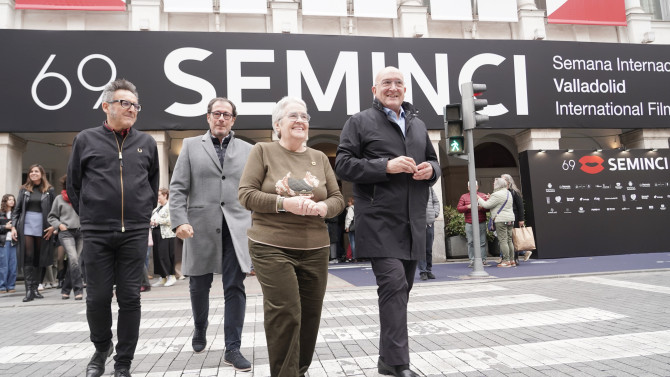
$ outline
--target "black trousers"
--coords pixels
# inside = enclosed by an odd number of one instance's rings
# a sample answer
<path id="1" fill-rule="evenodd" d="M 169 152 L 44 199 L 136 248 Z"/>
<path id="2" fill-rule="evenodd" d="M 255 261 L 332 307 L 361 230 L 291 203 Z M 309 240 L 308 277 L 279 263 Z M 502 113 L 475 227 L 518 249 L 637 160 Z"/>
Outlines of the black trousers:
<path id="1" fill-rule="evenodd" d="M 116 345 L 115 368 L 130 367 L 138 341 L 141 315 L 140 290 L 147 244 L 147 228 L 123 232 L 111 231 L 83 231 L 84 242 L 83 249 L 87 272 L 87 282 L 86 313 L 90 331 L 90 338 L 98 351 L 104 351 L 112 339 L 112 313 L 111 308 L 113 293 L 113 285 L 116 284 L 116 297 L 119 308 L 118 313 L 117 332 L 118 344 Z"/>
<path id="2" fill-rule="evenodd" d="M 409 364 L 409 351 L 407 321 L 407 310 L 409 294 L 412 288 L 418 262 L 414 260 L 404 260 L 393 258 L 371 258 L 371 265 L 378 287 L 378 300 L 380 320 L 380 331 L 379 354 L 388 365 L 398 365 Z"/>
<path id="3" fill-rule="evenodd" d="M 164 278 L 166 278 L 171 275 L 175 275 L 175 258 L 174 247 L 176 238 L 162 238 L 160 228 L 161 227 L 157 227 L 152 230 L 152 238 L 154 242 L 153 250 L 154 262 L 154 274 L 159 275 Z"/>
<path id="4" fill-rule="evenodd" d="M 224 219 L 222 230 L 223 251 L 221 280 L 223 284 L 224 296 L 224 338 L 226 350 L 235 350 L 240 348 L 243 327 L 246 309 L 246 296 L 244 282 L 246 275 L 241 269 L 237 258 L 228 227 Z M 189 288 L 195 328 L 204 328 L 207 323 L 209 311 L 209 295 L 214 274 L 209 273 L 201 276 L 189 276 Z"/>

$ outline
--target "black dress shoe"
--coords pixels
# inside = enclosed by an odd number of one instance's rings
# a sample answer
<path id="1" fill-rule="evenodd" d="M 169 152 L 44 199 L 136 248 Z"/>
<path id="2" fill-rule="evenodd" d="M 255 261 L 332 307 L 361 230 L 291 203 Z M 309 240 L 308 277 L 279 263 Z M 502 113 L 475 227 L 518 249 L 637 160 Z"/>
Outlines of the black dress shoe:
<path id="1" fill-rule="evenodd" d="M 394 366 L 386 364 L 380 357 L 378 360 L 378 373 L 384 375 L 392 375 L 398 377 L 419 377 L 419 375 L 409 369 L 409 365 L 406 364 L 402 365 L 396 365 Z"/>
<path id="2" fill-rule="evenodd" d="M 131 377 L 131 375 L 128 369 L 124 368 L 118 368 L 120 369 L 115 369 L 114 373 L 114 377 Z"/>
<path id="3" fill-rule="evenodd" d="M 112 354 L 113 350 L 113 344 L 111 341 L 108 350 L 104 351 L 95 351 L 87 367 L 86 373 L 86 377 L 99 377 L 103 375 L 105 367 L 106 359 Z"/>
<path id="4" fill-rule="evenodd" d="M 430 279 L 436 279 L 435 275 L 432 272 L 428 271 L 427 274 L 427 278 Z"/>
<path id="5" fill-rule="evenodd" d="M 192 345 L 193 349 L 196 353 L 200 353 L 205 349 L 207 342 L 206 337 L 206 333 L 208 325 L 208 321 L 204 328 L 199 329 L 196 326 L 192 340 Z"/>

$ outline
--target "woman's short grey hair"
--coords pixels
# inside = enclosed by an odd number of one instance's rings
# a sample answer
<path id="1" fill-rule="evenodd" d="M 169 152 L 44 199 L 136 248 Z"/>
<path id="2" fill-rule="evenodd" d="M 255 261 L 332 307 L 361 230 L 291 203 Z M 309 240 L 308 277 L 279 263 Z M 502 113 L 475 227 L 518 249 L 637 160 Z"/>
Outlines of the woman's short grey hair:
<path id="1" fill-rule="evenodd" d="M 114 93 L 118 90 L 127 90 L 133 93 L 134 96 L 139 99 L 139 96 L 135 85 L 129 81 L 125 79 L 118 79 L 112 82 L 111 82 L 105 86 L 103 92 L 102 97 L 102 101 L 107 102 L 114 100 Z"/>
<path id="2" fill-rule="evenodd" d="M 507 189 L 508 185 L 507 186 L 507 182 L 504 178 L 498 177 L 500 178 L 495 178 L 494 183 L 494 191 L 496 191 L 502 189 Z"/>
<path id="3" fill-rule="evenodd" d="M 289 105 L 294 104 L 298 104 L 304 107 L 307 112 L 307 107 L 305 102 L 301 98 L 285 96 L 279 101 L 277 103 L 273 109 L 272 114 L 272 125 L 273 131 L 277 134 L 278 138 L 282 136 L 276 131 L 275 126 L 279 121 L 285 114 L 285 110 Z"/>

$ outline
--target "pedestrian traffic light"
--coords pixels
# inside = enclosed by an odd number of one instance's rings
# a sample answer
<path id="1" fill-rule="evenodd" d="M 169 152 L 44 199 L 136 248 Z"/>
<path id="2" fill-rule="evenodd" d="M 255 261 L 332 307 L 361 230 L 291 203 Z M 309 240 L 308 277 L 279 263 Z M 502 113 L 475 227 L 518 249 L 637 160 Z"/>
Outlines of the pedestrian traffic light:
<path id="1" fill-rule="evenodd" d="M 447 140 L 447 149 L 448 155 L 458 155 L 466 153 L 465 152 L 463 130 L 463 114 L 461 104 L 447 104 L 444 109 L 444 119 L 446 128 Z"/>
<path id="2" fill-rule="evenodd" d="M 488 100 L 475 98 L 484 93 L 487 89 L 486 84 L 473 84 L 472 82 L 468 82 L 461 85 L 463 120 L 463 129 L 466 130 L 473 129 L 478 125 L 488 122 L 489 118 L 488 115 L 479 114 L 478 112 L 488 105 Z"/>

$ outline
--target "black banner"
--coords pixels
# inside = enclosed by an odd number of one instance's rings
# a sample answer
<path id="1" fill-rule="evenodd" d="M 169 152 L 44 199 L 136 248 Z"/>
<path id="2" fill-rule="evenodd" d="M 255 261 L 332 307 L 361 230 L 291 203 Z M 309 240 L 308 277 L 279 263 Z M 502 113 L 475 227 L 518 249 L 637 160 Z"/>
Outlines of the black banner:
<path id="1" fill-rule="evenodd" d="M 445 104 L 460 102 L 460 83 L 470 81 L 486 83 L 489 89 L 483 97 L 490 101 L 484 112 L 491 116 L 487 128 L 670 128 L 670 94 L 665 85 L 670 77 L 670 60 L 667 46 L 541 41 L 424 39 L 310 35 L 174 32 L 0 30 L 3 49 L 0 70 L 3 86 L 0 96 L 0 110 L 3 115 L 0 132 L 45 132 L 78 131 L 98 124 L 104 117 L 99 104 L 102 87 L 116 77 L 125 77 L 137 84 L 143 109 L 136 127 L 150 130 L 205 129 L 205 104 L 215 96 L 227 96 L 239 105 L 238 129 L 270 128 L 270 115 L 273 104 L 284 95 L 300 96 L 306 101 L 312 118 L 311 127 L 318 129 L 339 129 L 350 115 L 371 106 L 373 73 L 387 64 L 397 66 L 406 74 L 407 100 L 414 102 L 430 129 L 443 129 L 442 109 Z"/>
<path id="2" fill-rule="evenodd" d="M 521 154 L 520 159 L 526 214 L 530 223 L 534 225 L 538 255 L 542 258 L 552 258 L 670 251 L 670 234 L 667 230 L 667 223 L 670 218 L 670 149 L 656 151 L 644 150 L 576 151 L 572 152 L 556 151 L 528 151 Z"/>

